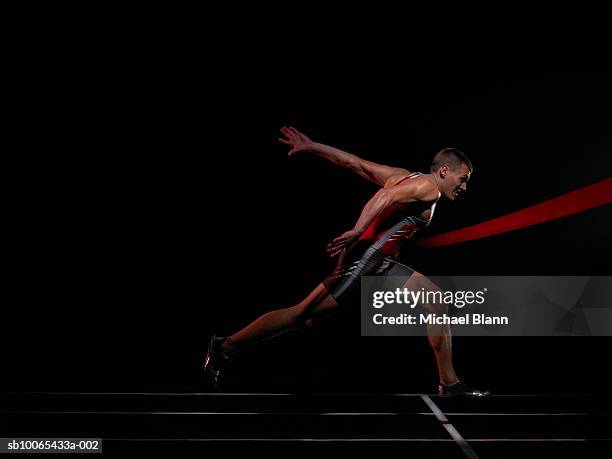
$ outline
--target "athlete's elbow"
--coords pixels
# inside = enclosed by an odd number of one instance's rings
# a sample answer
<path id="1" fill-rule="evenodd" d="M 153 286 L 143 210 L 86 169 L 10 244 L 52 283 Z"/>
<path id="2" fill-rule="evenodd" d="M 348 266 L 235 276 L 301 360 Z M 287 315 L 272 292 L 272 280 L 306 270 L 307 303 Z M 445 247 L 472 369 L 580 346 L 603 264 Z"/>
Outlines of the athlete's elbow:
<path id="1" fill-rule="evenodd" d="M 397 200 L 395 194 L 385 189 L 381 189 L 378 193 L 378 197 L 379 201 L 382 205 L 383 208 L 387 208 L 392 206 L 396 204 Z"/>

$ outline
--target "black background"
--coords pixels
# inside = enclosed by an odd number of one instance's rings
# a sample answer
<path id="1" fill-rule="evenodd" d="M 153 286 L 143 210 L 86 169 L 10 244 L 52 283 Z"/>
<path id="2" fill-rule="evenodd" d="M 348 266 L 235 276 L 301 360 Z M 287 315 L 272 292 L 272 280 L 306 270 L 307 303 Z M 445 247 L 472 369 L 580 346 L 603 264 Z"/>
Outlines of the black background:
<path id="1" fill-rule="evenodd" d="M 252 69 L 202 80 L 181 71 L 165 77 L 89 68 L 68 78 L 26 78 L 15 93 L 18 99 L 7 126 L 12 145 L 4 169 L 6 180 L 7 275 L 3 345 L 3 385 L 10 390 L 143 391 L 207 390 L 197 379 L 208 333 L 231 333 L 270 309 L 296 304 L 334 267 L 323 248 L 331 238 L 352 227 L 374 187 L 357 176 L 306 154 L 287 159 L 287 148 L 277 142 L 279 127 L 290 123 L 316 139 L 378 162 L 426 172 L 433 154 L 444 146 L 458 146 L 476 165 L 466 196 L 457 202 L 440 204 L 427 236 L 467 226 L 535 204 L 609 177 L 612 164 L 611 77 L 604 73 L 464 72 L 449 70 L 430 73 L 407 72 L 370 76 L 266 74 Z M 346 310 L 311 329 L 285 335 L 243 351 L 228 373 L 225 390 L 312 392 L 432 392 L 437 381 L 433 358 L 425 338 L 360 338 L 358 310 Z M 507 234 L 439 249 L 408 248 L 403 261 L 426 275 L 610 275 L 610 238 L 612 223 L 610 205 Z M 458 373 L 468 381 L 499 393 L 567 393 L 608 391 L 601 375 L 611 338 L 599 337 L 533 338 L 455 338 L 454 349 Z"/>

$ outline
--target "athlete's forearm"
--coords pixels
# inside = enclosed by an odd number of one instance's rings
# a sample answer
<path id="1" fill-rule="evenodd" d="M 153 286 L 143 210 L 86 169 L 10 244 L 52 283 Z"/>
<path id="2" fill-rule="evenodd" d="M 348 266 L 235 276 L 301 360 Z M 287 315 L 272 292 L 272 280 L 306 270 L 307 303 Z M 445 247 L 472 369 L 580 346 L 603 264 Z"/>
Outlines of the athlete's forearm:
<path id="1" fill-rule="evenodd" d="M 354 169 L 356 168 L 360 160 L 356 155 L 349 153 L 337 148 L 328 145 L 314 142 L 310 150 L 311 152 L 328 160 L 342 167 Z"/>
<path id="2" fill-rule="evenodd" d="M 362 234 L 374 220 L 374 219 L 388 208 L 393 205 L 395 201 L 392 194 L 384 189 L 380 189 L 369 201 L 364 208 L 354 228 L 354 230 Z"/>

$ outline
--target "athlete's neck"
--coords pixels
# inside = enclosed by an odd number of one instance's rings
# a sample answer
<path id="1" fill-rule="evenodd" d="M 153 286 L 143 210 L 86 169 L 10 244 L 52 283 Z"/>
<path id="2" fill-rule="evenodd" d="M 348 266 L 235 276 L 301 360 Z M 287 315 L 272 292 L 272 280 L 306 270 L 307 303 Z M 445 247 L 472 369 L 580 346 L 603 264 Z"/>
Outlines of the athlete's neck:
<path id="1" fill-rule="evenodd" d="M 438 189 L 439 191 L 440 189 L 440 188 L 437 177 L 436 177 L 435 173 L 431 173 L 433 174 L 430 174 L 434 180 L 435 183 Z"/>

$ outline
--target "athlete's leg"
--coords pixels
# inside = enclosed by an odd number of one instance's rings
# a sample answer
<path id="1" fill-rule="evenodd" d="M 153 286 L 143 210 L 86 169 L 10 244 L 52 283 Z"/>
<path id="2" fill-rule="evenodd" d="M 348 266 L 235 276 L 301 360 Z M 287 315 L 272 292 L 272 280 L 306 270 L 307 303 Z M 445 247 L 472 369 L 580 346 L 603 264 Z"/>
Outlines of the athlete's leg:
<path id="1" fill-rule="evenodd" d="M 227 355 L 233 354 L 242 348 L 252 343 L 270 338 L 287 331 L 308 327 L 316 321 L 337 310 L 339 306 L 334 298 L 323 284 L 319 284 L 303 301 L 291 307 L 275 310 L 264 314 L 239 331 L 228 337 L 221 346 L 222 352 Z"/>
<path id="2" fill-rule="evenodd" d="M 427 326 L 428 336 L 429 342 L 434 353 L 438 369 L 441 384 L 451 385 L 459 381 L 454 369 L 452 355 L 452 339 L 451 330 L 449 325 L 436 325 L 432 324 Z M 403 287 L 410 290 L 419 291 L 423 288 L 425 292 L 440 292 L 440 288 L 420 273 L 415 272 L 408 280 Z M 428 312 L 439 315 L 448 313 L 447 305 L 424 301 L 421 304 Z"/>

